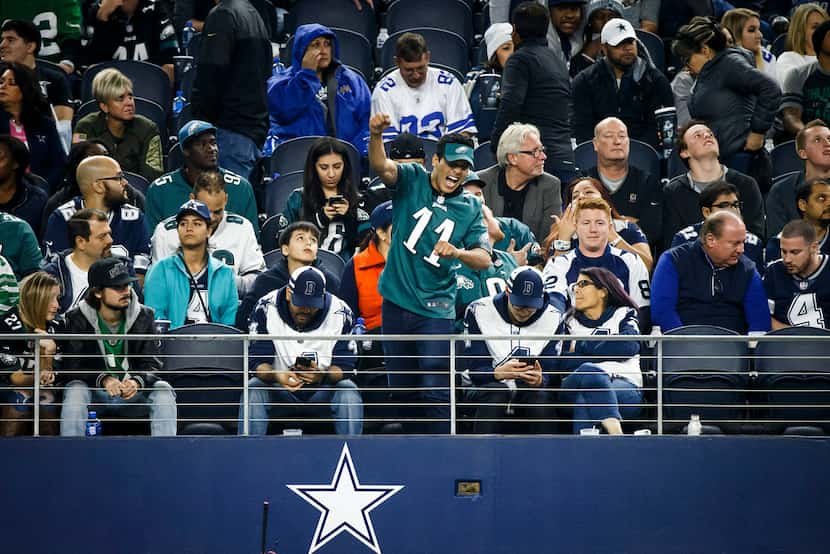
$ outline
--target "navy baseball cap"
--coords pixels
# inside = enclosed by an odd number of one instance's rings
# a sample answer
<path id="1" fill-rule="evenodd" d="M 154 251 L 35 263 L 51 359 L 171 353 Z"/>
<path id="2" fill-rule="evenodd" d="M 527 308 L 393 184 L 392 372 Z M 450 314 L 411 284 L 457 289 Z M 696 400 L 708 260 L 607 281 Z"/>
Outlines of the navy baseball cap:
<path id="1" fill-rule="evenodd" d="M 392 222 L 393 208 L 391 200 L 382 203 L 375 207 L 372 212 L 370 218 L 370 222 L 373 229 L 376 229 L 385 227 Z"/>
<path id="2" fill-rule="evenodd" d="M 122 259 L 115 257 L 100 258 L 92 264 L 88 271 L 88 285 L 94 288 L 101 289 L 109 287 L 120 287 L 139 280 L 135 277 L 131 276 L 128 268 L 126 264 Z"/>
<path id="3" fill-rule="evenodd" d="M 191 214 L 201 217 L 209 224 L 211 220 L 211 215 L 210 211 L 206 205 L 200 201 L 191 199 L 184 203 L 179 209 L 176 216 L 176 221 L 178 222 L 182 219 L 184 215 Z"/>
<path id="4" fill-rule="evenodd" d="M 292 293 L 291 303 L 298 307 L 308 307 L 320 309 L 325 307 L 326 281 L 324 274 L 319 270 L 310 266 L 304 266 L 296 269 L 291 275 L 288 286 Z"/>
<path id="5" fill-rule="evenodd" d="M 509 295 L 509 301 L 513 306 L 539 309 L 544 306 L 544 290 L 543 277 L 540 271 L 530 266 L 520 266 L 514 270 L 511 274 L 507 284 L 507 288 Z"/>
<path id="6" fill-rule="evenodd" d="M 210 131 L 216 133 L 216 127 L 206 121 L 198 120 L 191 120 L 183 125 L 178 132 L 178 144 L 183 148 L 186 146 L 187 142 L 201 134 Z"/>

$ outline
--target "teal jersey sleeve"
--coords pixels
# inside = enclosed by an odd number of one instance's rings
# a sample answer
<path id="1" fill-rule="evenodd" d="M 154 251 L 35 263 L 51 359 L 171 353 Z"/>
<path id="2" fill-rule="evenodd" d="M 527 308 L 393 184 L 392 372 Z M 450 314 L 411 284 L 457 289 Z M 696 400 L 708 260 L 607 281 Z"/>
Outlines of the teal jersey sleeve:
<path id="1" fill-rule="evenodd" d="M 293 223 L 302 219 L 303 200 L 302 195 L 302 188 L 296 188 L 288 197 L 283 213 L 286 219 L 287 224 Z"/>
<path id="2" fill-rule="evenodd" d="M 504 238 L 495 244 L 493 248 L 496 250 L 501 250 L 506 251 L 509 247 L 511 239 L 515 241 L 515 249 L 519 250 L 529 243 L 533 246 L 538 240 L 528 226 L 515 218 L 505 217 L 496 217 L 500 228 L 504 234 Z"/>

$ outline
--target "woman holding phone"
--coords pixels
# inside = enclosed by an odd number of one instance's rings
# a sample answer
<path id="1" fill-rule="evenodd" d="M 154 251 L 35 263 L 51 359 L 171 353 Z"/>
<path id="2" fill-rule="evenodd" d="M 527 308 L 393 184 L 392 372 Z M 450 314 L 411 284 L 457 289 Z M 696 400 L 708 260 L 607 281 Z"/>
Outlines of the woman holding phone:
<path id="1" fill-rule="evenodd" d="M 592 341 L 578 340 L 579 336 L 596 335 L 636 335 L 640 334 L 636 305 L 625 291 L 617 277 L 605 268 L 595 267 L 582 270 L 573 286 L 573 306 L 564 319 L 567 333 L 576 339 L 564 347 L 561 372 L 571 372 L 562 380 L 562 400 L 573 407 L 573 434 L 599 423 L 608 434 L 622 434 L 621 419 L 638 417 L 641 411 L 643 380 L 640 365 L 638 341 Z"/>
<path id="2" fill-rule="evenodd" d="M 369 220 L 369 215 L 358 207 L 358 194 L 356 186 L 351 180 L 352 170 L 346 147 L 339 140 L 329 137 L 322 137 L 313 144 L 308 153 L 304 170 L 303 187 L 295 189 L 288 198 L 284 215 L 288 224 L 301 220 L 308 221 L 316 225 L 321 232 L 320 247 L 338 254 L 347 261 L 352 256 L 358 241 L 358 224 Z"/>

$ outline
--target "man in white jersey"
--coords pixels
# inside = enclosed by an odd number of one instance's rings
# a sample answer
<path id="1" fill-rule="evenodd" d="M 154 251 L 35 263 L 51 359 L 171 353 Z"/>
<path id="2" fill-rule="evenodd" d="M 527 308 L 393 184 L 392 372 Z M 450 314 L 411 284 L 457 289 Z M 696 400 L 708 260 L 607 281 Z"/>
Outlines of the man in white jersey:
<path id="1" fill-rule="evenodd" d="M 266 265 L 252 225 L 245 217 L 225 211 L 228 198 L 223 177 L 217 172 L 205 172 L 196 179 L 190 198 L 204 203 L 210 211 L 210 216 L 208 249 L 213 257 L 222 260 L 235 271 L 237 289 L 240 299 L 249 290 L 257 275 L 265 270 Z M 153 232 L 151 257 L 153 264 L 175 253 L 180 245 L 176 216 L 171 216 L 158 224 Z"/>
<path id="2" fill-rule="evenodd" d="M 296 336 L 297 340 L 256 340 L 251 343 L 249 354 L 249 369 L 257 375 L 249 381 L 250 435 L 266 435 L 270 416 L 281 419 L 289 415 L 299 415 L 333 420 L 336 433 L 342 435 L 362 434 L 363 418 L 362 400 L 356 385 L 345 376 L 353 372 L 357 358 L 349 341 L 323 338 L 351 333 L 353 316 L 350 308 L 343 300 L 327 292 L 325 275 L 317 268 L 302 266 L 292 272 L 288 285 L 269 293 L 260 299 L 251 316 L 250 335 L 263 334 L 282 336 Z M 242 434 L 245 405 L 240 405 L 239 430 Z"/>
<path id="3" fill-rule="evenodd" d="M 477 133 L 469 101 L 461 85 L 452 73 L 429 66 L 430 54 L 423 36 L 413 33 L 404 33 L 397 39 L 395 60 L 398 67 L 377 84 L 372 95 L 371 114 L 384 113 L 390 115 L 392 123 L 383 133 L 384 142 L 391 140 L 400 133 L 408 132 L 421 137 L 437 140 L 446 133 L 464 133 L 472 136 Z"/>

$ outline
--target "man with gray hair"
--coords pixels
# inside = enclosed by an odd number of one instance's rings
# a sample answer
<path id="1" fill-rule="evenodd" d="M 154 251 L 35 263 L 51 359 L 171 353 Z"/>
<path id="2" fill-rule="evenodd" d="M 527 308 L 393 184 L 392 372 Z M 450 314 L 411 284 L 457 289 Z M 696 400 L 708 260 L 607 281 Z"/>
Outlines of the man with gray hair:
<path id="1" fill-rule="evenodd" d="M 528 225 L 536 237 L 546 237 L 554 217 L 561 214 L 561 192 L 560 179 L 544 171 L 547 158 L 546 148 L 542 143 L 539 129 L 533 125 L 518 123 L 513 123 L 502 133 L 497 148 L 498 165 L 492 167 L 478 173 L 478 178 L 487 185 L 483 188 L 483 199 L 496 217 L 512 217 Z"/>

